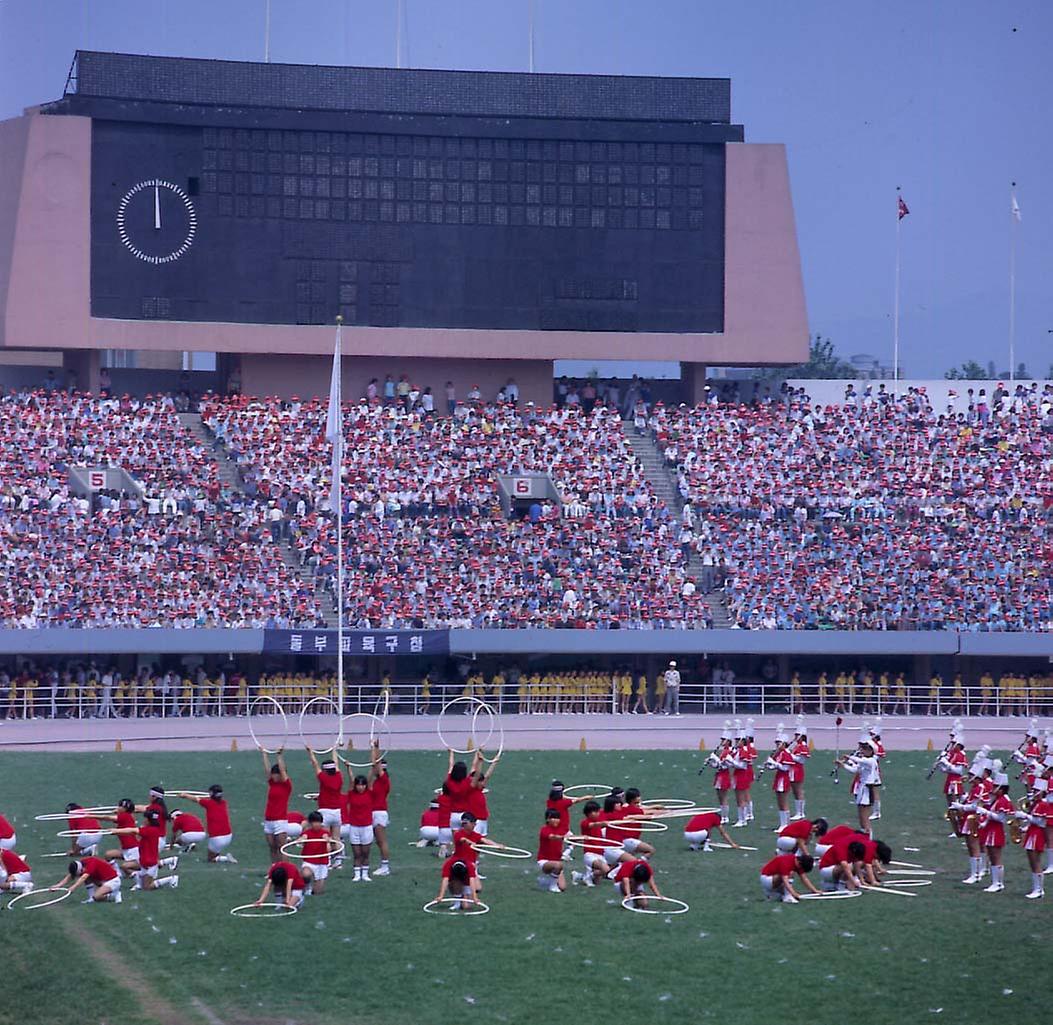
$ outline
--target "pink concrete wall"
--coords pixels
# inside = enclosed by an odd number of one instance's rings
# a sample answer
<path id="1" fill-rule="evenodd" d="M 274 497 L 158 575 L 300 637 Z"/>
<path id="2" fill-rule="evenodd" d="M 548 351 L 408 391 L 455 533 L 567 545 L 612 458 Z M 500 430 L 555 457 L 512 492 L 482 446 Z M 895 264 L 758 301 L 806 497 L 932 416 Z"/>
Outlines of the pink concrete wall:
<path id="1" fill-rule="evenodd" d="M 0 346 L 5 345 L 6 325 L 6 306 L 22 186 L 29 125 L 29 118 L 19 118 L 0 123 Z"/>
<path id="2" fill-rule="evenodd" d="M 422 389 L 429 385 L 436 398 L 436 409 L 445 411 L 445 382 L 452 379 L 460 399 L 464 399 L 473 385 L 478 385 L 484 398 L 492 398 L 511 376 L 520 388 L 520 401 L 547 406 L 552 402 L 553 368 L 551 360 L 481 360 L 471 361 L 422 358 L 344 356 L 342 385 L 345 401 L 364 396 L 368 381 L 375 376 L 381 384 L 389 372 L 396 380 L 404 372 Z M 332 356 L 327 356 L 244 355 L 241 359 L 242 392 L 248 395 L 276 395 L 287 398 L 297 394 L 303 398 L 328 395 Z M 329 341 L 330 351 L 334 340 L 330 331 Z"/>
<path id="3" fill-rule="evenodd" d="M 425 351 L 432 358 L 484 360 L 623 359 L 642 358 L 716 364 L 793 363 L 807 358 L 808 332 L 785 149 L 782 145 L 727 144 L 725 332 L 721 334 L 608 333 L 351 327 L 344 331 L 344 352 L 350 355 L 408 360 Z M 332 349 L 331 327 L 123 321 L 91 318 L 89 300 L 90 225 L 89 221 L 90 121 L 85 118 L 27 115 L 28 133 L 23 184 L 15 225 L 15 246 L 2 342 L 6 346 L 214 351 L 264 354 L 293 353 L 323 355 Z"/>

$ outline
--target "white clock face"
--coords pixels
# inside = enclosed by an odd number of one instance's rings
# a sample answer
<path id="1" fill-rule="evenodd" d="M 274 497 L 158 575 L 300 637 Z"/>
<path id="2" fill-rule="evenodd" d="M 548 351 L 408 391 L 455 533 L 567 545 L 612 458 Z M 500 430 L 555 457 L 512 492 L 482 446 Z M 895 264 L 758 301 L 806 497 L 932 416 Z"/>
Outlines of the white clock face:
<path id="1" fill-rule="evenodd" d="M 183 189 L 174 183 L 159 179 L 138 182 L 121 198 L 116 215 L 118 234 L 123 244 L 137 259 L 156 265 L 171 263 L 185 255 L 193 243 L 197 229 L 197 215 L 191 199 Z"/>

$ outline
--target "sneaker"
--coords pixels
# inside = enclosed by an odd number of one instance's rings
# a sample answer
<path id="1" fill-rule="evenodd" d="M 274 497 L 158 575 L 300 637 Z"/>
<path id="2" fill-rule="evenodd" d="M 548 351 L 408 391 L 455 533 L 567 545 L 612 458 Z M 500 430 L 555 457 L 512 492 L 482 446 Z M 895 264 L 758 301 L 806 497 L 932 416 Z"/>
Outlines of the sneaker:
<path id="1" fill-rule="evenodd" d="M 112 893 L 108 896 L 108 900 L 116 904 L 120 904 L 123 899 L 121 892 L 119 890 Z"/>
<path id="2" fill-rule="evenodd" d="M 878 820 L 882 817 L 880 812 L 876 814 L 871 814 L 870 819 L 870 821 Z"/>
<path id="3" fill-rule="evenodd" d="M 232 854 L 227 854 L 228 863 L 233 864 L 238 864 L 237 860 Z"/>
<path id="4" fill-rule="evenodd" d="M 196 842 L 188 844 L 182 846 L 183 853 L 189 853 L 193 852 L 196 848 L 197 845 Z"/>
<path id="5" fill-rule="evenodd" d="M 583 882 L 583 874 L 575 871 L 576 872 L 572 872 L 572 884 L 577 885 Z"/>
<path id="6" fill-rule="evenodd" d="M 372 881 L 368 871 L 363 871 L 360 878 L 361 881 L 368 882 Z"/>
<path id="7" fill-rule="evenodd" d="M 993 893 L 997 892 L 1001 892 L 1004 888 L 1004 884 L 996 883 L 992 883 L 991 885 L 985 888 L 984 892 Z"/>
<path id="8" fill-rule="evenodd" d="M 89 897 L 81 901 L 81 905 L 89 905 L 95 902 L 93 897 Z"/>
<path id="9" fill-rule="evenodd" d="M 729 827 L 731 828 L 743 828 L 747 825 L 745 821 L 738 821 Z"/>
<path id="10" fill-rule="evenodd" d="M 1042 875 L 1053 875 L 1053 865 L 1045 868 Z"/>
<path id="11" fill-rule="evenodd" d="M 784 894 L 780 900 L 784 903 L 796 903 L 798 900 L 789 894 Z"/>
<path id="12" fill-rule="evenodd" d="M 587 873 L 589 874 L 584 874 L 583 882 L 586 887 L 595 887 L 596 883 L 591 873 Z"/>
<path id="13" fill-rule="evenodd" d="M 416 847 L 421 848 L 428 846 L 429 841 L 422 838 L 416 842 Z"/>
<path id="14" fill-rule="evenodd" d="M 701 849 L 699 844 L 691 843 L 689 846 L 689 850 L 698 852 Z"/>
<path id="15" fill-rule="evenodd" d="M 1025 895 L 1025 899 L 1038 899 L 1044 897 L 1044 891 L 1040 890 L 1034 890 Z"/>
<path id="16" fill-rule="evenodd" d="M 806 817 L 802 814 L 798 815 L 799 814 L 795 814 L 790 817 L 790 822 L 803 820 Z M 874 816 L 871 817 L 874 818 Z"/>
<path id="17" fill-rule="evenodd" d="M 352 878 L 352 883 L 356 883 L 359 882 L 361 877 L 359 873 L 356 871 Z"/>
<path id="18" fill-rule="evenodd" d="M 167 869 L 175 869 L 178 865 L 179 857 L 172 857 L 170 858 L 162 859 L 159 863 L 160 867 Z"/>
<path id="19" fill-rule="evenodd" d="M 173 889 L 178 888 L 179 884 L 179 875 L 174 875 L 171 877 L 172 881 L 169 886 Z"/>
<path id="20" fill-rule="evenodd" d="M 373 873 L 374 877 L 386 876 L 390 876 L 390 867 L 386 864 L 382 864 Z"/>
<path id="21" fill-rule="evenodd" d="M 558 882 L 554 881 L 549 885 L 549 892 L 558 894 L 562 892 L 559 887 Z"/>
<path id="22" fill-rule="evenodd" d="M 980 877 L 974 874 L 962 880 L 962 884 L 971 885 L 980 882 Z"/>

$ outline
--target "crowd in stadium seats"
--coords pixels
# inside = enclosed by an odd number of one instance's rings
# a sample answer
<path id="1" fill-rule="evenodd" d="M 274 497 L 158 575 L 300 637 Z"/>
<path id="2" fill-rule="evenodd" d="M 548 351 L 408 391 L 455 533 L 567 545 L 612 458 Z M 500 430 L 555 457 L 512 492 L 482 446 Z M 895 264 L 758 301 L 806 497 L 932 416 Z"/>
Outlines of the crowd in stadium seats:
<path id="1" fill-rule="evenodd" d="M 107 399 L 55 391 L 10 393 L 0 400 L 0 625 L 22 627 L 53 626 L 308 626 L 322 622 L 313 590 L 299 582 L 274 546 L 266 543 L 261 510 L 221 486 L 214 458 L 181 424 L 170 397 Z M 122 467 L 144 486 L 143 494 L 103 491 L 91 497 L 74 494 L 68 486 L 68 467 Z"/>
<path id="2" fill-rule="evenodd" d="M 1053 396 L 1049 388 L 1023 387 L 974 396 L 961 411 L 933 409 L 923 391 L 914 389 L 896 399 L 883 390 L 858 395 L 852 388 L 843 404 L 819 405 L 791 389 L 783 400 L 751 405 L 710 403 L 695 407 L 655 408 L 646 423 L 678 480 L 694 545 L 707 559 L 728 564 L 728 607 L 740 628 L 1047 630 L 1053 628 Z"/>
<path id="3" fill-rule="evenodd" d="M 363 400 L 345 411 L 344 507 L 346 616 L 351 625 L 366 628 L 452 626 L 644 628 L 706 625 L 709 608 L 686 582 L 676 511 L 659 501 L 625 437 L 618 412 L 597 404 L 589 414 L 573 404 L 560 409 L 456 402 L 453 417 L 433 417 L 397 404 Z M 324 438 L 326 403 L 230 398 L 205 403 L 203 418 L 238 465 L 248 493 L 267 503 L 305 565 L 333 590 L 337 547 L 328 510 L 329 447 Z M 562 508 L 545 501 L 524 518 L 507 518 L 501 508 L 497 474 L 547 472 L 562 498 Z"/>

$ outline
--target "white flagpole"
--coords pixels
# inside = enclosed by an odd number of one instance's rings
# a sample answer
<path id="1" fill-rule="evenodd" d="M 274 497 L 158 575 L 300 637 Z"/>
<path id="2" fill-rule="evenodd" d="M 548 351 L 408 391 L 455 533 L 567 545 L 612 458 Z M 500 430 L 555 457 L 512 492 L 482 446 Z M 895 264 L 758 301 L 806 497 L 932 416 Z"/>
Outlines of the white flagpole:
<path id="1" fill-rule="evenodd" d="M 338 619 L 337 638 L 338 642 L 337 663 L 338 678 L 337 687 L 337 705 L 340 724 L 338 731 L 338 743 L 343 743 L 343 722 L 345 692 L 343 646 L 344 610 L 342 525 L 342 475 L 343 436 L 341 367 L 342 369 L 341 333 L 343 317 L 337 316 L 335 344 L 326 430 L 327 438 L 333 447 L 332 457 L 330 503 L 334 514 L 337 534 L 337 607 Z"/>
<path id="2" fill-rule="evenodd" d="M 403 9 L 403 0 L 396 0 L 396 68 L 403 68 L 402 49 Z"/>
<path id="3" fill-rule="evenodd" d="M 264 49 L 264 62 L 270 63 L 270 47 L 271 25 L 271 0 L 266 0 L 265 5 Z"/>
<path id="4" fill-rule="evenodd" d="M 900 273 L 901 269 L 900 232 L 902 218 L 900 214 L 900 188 L 897 186 L 896 216 L 895 274 L 894 279 L 894 327 L 893 378 L 893 398 L 898 397 L 899 367 L 899 321 L 900 299 Z"/>
<path id="5" fill-rule="evenodd" d="M 1012 182 L 1011 187 L 1010 230 L 1009 287 L 1009 379 L 1011 383 L 1015 382 L 1016 367 L 1015 360 L 1015 255 L 1017 230 L 1015 225 L 1019 222 L 1014 191 L 1016 183 Z"/>
<path id="6" fill-rule="evenodd" d="M 529 50 L 528 69 L 530 73 L 534 73 L 535 69 L 535 0 L 528 0 L 529 16 Z"/>

